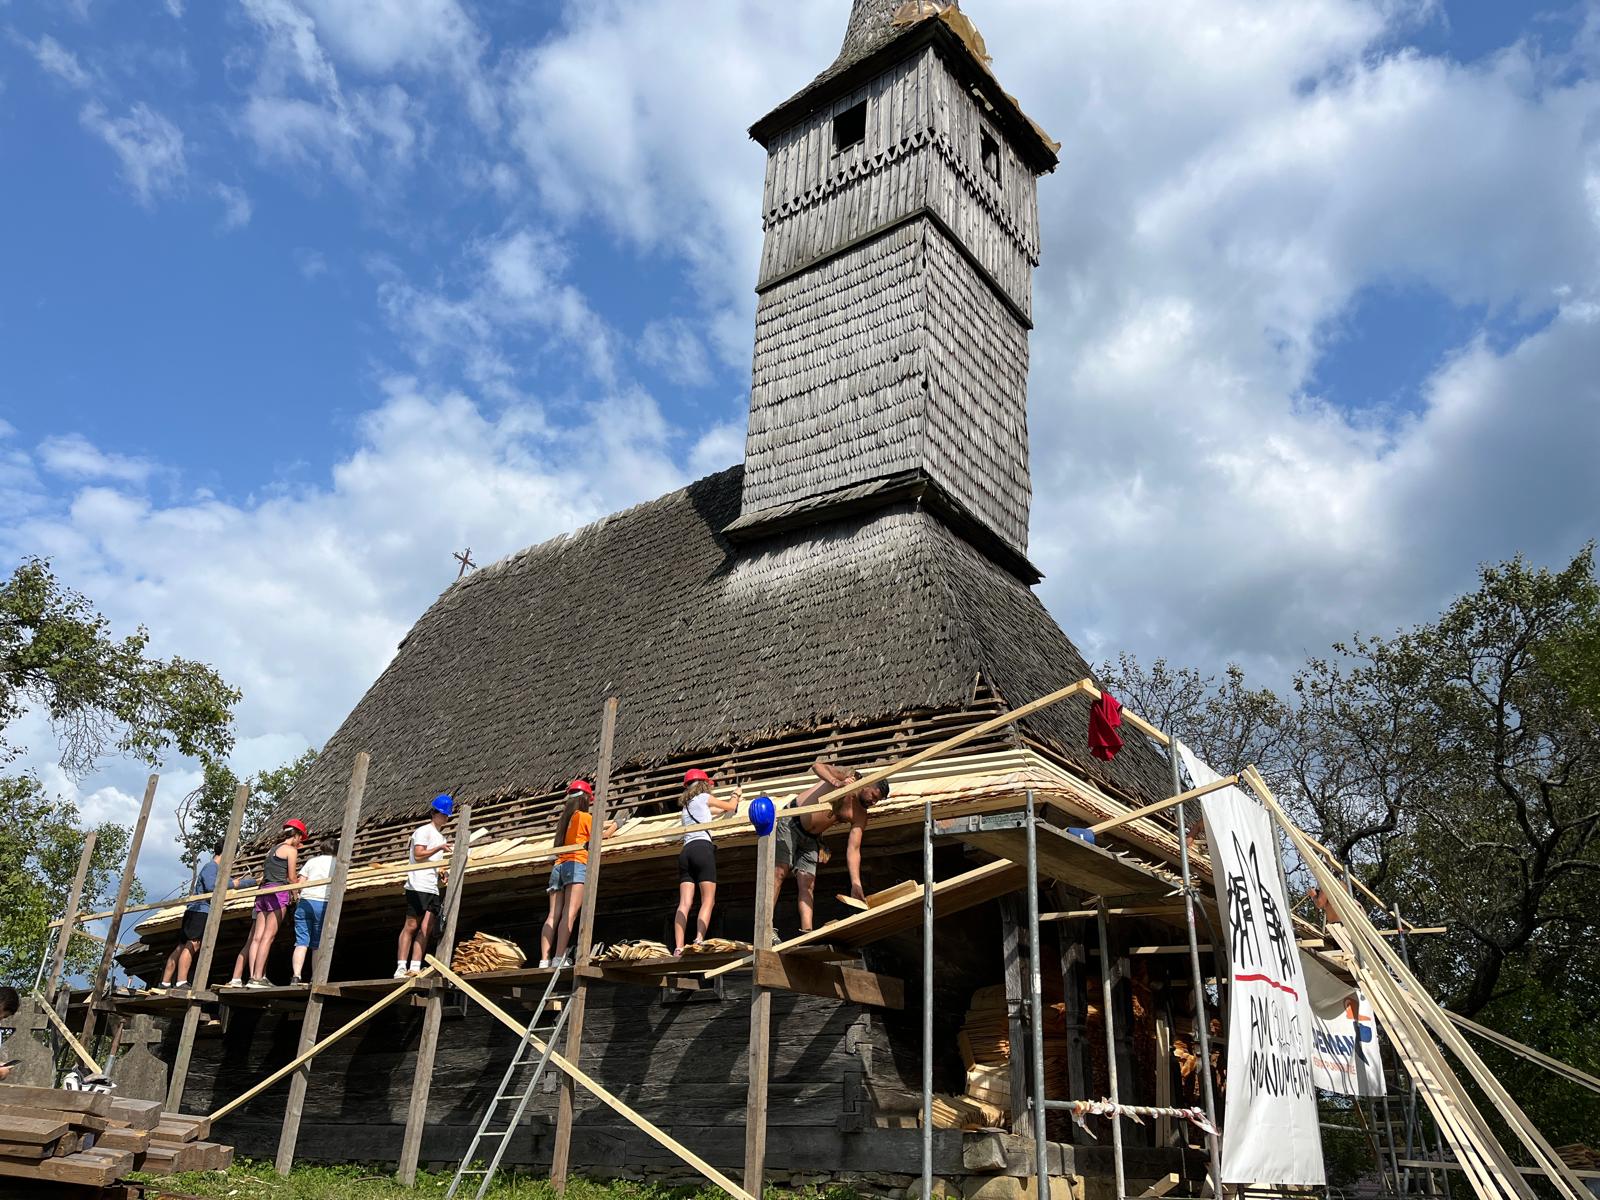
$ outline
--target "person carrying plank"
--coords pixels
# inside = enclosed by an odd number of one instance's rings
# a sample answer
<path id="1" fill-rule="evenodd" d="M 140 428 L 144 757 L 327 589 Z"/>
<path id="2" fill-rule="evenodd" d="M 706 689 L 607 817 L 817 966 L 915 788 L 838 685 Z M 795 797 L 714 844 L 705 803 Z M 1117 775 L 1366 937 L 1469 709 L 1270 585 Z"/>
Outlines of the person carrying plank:
<path id="1" fill-rule="evenodd" d="M 678 859 L 679 883 L 679 899 L 674 918 L 674 955 L 681 956 L 684 952 L 690 915 L 698 892 L 699 908 L 693 941 L 696 946 L 706 938 L 715 904 L 716 882 L 716 852 L 710 833 L 705 830 L 690 830 L 684 834 L 684 844 Z M 696 768 L 685 772 L 683 793 L 680 797 L 681 823 L 686 826 L 705 824 L 720 816 L 737 811 L 742 797 L 740 789 L 734 788 L 729 799 L 722 800 L 711 793 L 715 783 L 704 770 Z"/>
<path id="2" fill-rule="evenodd" d="M 398 941 L 395 980 L 421 974 L 423 962 L 440 913 L 440 885 L 438 868 L 423 867 L 409 872 L 404 887 L 407 913 Z M 414 864 L 425 863 L 441 854 L 449 855 L 451 848 L 442 831 L 453 814 L 455 802 L 449 794 L 440 794 L 432 801 L 429 821 L 416 829 L 411 836 L 408 848 L 408 861 Z"/>
<path id="3" fill-rule="evenodd" d="M 778 819 L 774 845 L 775 865 L 774 906 L 786 878 L 795 875 L 801 933 L 810 933 L 814 926 L 814 893 L 817 868 L 829 859 L 820 836 L 837 824 L 848 823 L 846 861 L 851 887 L 850 895 L 857 900 L 866 899 L 860 876 L 861 848 L 871 805 L 889 796 L 888 781 L 881 781 L 868 787 L 854 789 L 831 801 L 829 811 Z M 804 808 L 816 802 L 821 796 L 849 785 L 860 778 L 859 772 L 846 772 L 818 759 L 811 769 L 821 781 L 790 802 L 789 808 Z"/>

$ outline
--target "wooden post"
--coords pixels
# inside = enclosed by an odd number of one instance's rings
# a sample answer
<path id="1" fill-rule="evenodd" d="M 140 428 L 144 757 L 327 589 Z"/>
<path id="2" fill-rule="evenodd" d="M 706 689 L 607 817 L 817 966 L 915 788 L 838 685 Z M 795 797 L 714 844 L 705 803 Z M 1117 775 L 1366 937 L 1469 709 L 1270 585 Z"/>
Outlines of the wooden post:
<path id="1" fill-rule="evenodd" d="M 44 992 L 47 1001 L 53 1004 L 58 984 L 63 972 L 72 934 L 76 929 L 78 911 L 81 905 L 82 893 L 97 841 L 98 831 L 90 830 L 81 853 L 79 864 L 69 894 L 65 916 L 52 957 Z"/>
<path id="2" fill-rule="evenodd" d="M 408 1187 L 414 1186 L 426 1122 L 427 1108 L 442 1019 L 442 987 L 435 986 L 426 999 L 424 1020 L 416 1057 L 414 1079 L 397 1175 L 401 1183 Z M 455 864 L 451 869 L 452 878 L 447 888 L 443 917 L 443 929 L 436 956 L 439 961 L 450 963 L 467 875 L 471 833 L 471 803 L 462 804 L 455 833 Z M 286 1172 L 284 1164 L 280 1163 L 280 1170 Z"/>
<path id="3" fill-rule="evenodd" d="M 301 1026 L 297 1055 L 303 1055 L 316 1043 L 324 1002 L 318 988 L 329 981 L 332 958 L 344 903 L 347 880 L 351 866 L 370 761 L 370 757 L 365 751 L 356 753 L 348 786 L 334 868 L 328 883 L 328 904 L 325 912 L 320 945 L 312 954 L 311 984 Z M 275 1162 L 279 1175 L 287 1175 L 293 1162 L 309 1079 L 310 1059 L 291 1076 L 287 1105 Z"/>
<path id="4" fill-rule="evenodd" d="M 225 898 L 230 883 L 244 816 L 250 793 L 248 784 L 239 784 L 226 831 L 207 918 L 198 955 L 190 967 L 191 1002 L 186 1009 L 171 1073 L 165 1106 L 166 1111 L 180 1112 L 201 1010 L 194 998 L 207 990 L 216 945 L 224 918 Z"/>
<path id="5" fill-rule="evenodd" d="M 1094 1099 L 1089 1093 L 1088 1068 L 1090 1051 L 1085 1012 L 1086 982 L 1085 977 L 1087 928 L 1082 920 L 1071 920 L 1057 925 L 1063 983 L 1068 1087 L 1068 1099 Z M 1073 1144 L 1086 1145 L 1093 1141 L 1087 1130 L 1074 1121 L 1070 1124 Z"/>
<path id="6" fill-rule="evenodd" d="M 150 774 L 140 810 L 132 836 L 127 863 L 119 887 L 112 913 L 100 964 L 93 979 L 82 1026 L 82 1040 L 92 1045 L 97 1021 L 97 1006 L 105 992 L 120 934 L 121 923 L 135 875 L 138 858 L 159 778 L 158 774 Z"/>
<path id="7" fill-rule="evenodd" d="M 615 728 L 619 699 L 614 696 L 607 698 L 603 714 L 599 762 L 596 776 L 585 892 L 582 905 L 575 962 L 578 967 L 588 966 L 592 947 L 592 933 L 602 855 L 601 842 L 609 795 Z M 564 1192 L 569 1170 L 575 1095 L 574 1083 L 570 1075 L 563 1074 L 562 1079 L 552 1160 L 551 1181 L 557 1192 Z M 574 1065 L 581 1065 L 581 1044 L 585 1013 L 587 980 L 576 968 L 573 973 L 574 989 L 568 1021 L 565 1055 Z M 565 831 L 557 831 L 557 840 L 564 836 Z"/>
<path id="8" fill-rule="evenodd" d="M 743 1184 L 745 1191 L 756 1197 L 763 1196 L 770 1064 L 769 1046 L 772 996 L 770 988 L 759 984 L 759 971 L 753 971 L 748 1058 L 748 1083 Z M 773 907 L 775 891 L 775 847 L 776 829 L 758 838 L 756 859 L 755 912 L 752 940 L 758 956 L 773 943 Z"/>
<path id="9" fill-rule="evenodd" d="M 1029 1101 L 1026 1041 L 1023 1018 L 1024 990 L 1021 960 L 1021 926 L 1015 895 L 1006 895 L 1000 899 L 1003 933 L 1004 978 L 1008 1019 L 1009 1061 L 1010 1129 L 1013 1134 L 1029 1133 Z"/>

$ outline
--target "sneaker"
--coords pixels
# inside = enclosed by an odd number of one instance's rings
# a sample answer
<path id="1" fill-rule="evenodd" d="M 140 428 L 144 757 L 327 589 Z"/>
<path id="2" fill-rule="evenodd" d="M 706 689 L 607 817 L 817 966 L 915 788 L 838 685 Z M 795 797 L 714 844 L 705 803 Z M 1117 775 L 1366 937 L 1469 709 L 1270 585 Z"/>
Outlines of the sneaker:
<path id="1" fill-rule="evenodd" d="M 391 979 L 400 980 L 408 977 L 408 972 L 406 967 L 397 967 Z"/>
<path id="2" fill-rule="evenodd" d="M 423 969 L 418 966 L 411 966 L 405 973 L 405 977 L 409 978 L 414 977 L 420 977 L 423 973 Z"/>
<path id="3" fill-rule="evenodd" d="M 539 969 L 549 969 L 552 964 L 550 959 L 546 958 L 539 961 Z"/>
<path id="4" fill-rule="evenodd" d="M 242 978 L 234 977 L 226 986 L 233 988 L 240 988 L 246 986 L 244 981 Z"/>
<path id="5" fill-rule="evenodd" d="M 298 987 L 299 986 L 303 986 L 305 982 L 302 978 L 296 975 L 291 977 L 290 986 Z"/>
<path id="6" fill-rule="evenodd" d="M 190 985 L 188 981 L 180 981 L 169 985 L 162 985 L 163 990 L 176 991 L 186 991 L 190 989 Z"/>
<path id="7" fill-rule="evenodd" d="M 265 977 L 251 979 L 246 985 L 247 989 L 268 989 L 274 986 L 270 980 Z"/>

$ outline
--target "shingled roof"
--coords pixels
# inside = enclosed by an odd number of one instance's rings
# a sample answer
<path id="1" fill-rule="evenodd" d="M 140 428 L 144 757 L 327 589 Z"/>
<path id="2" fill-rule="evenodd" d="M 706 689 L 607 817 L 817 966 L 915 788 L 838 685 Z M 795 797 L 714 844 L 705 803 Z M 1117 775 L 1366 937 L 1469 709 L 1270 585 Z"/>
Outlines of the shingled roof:
<path id="1" fill-rule="evenodd" d="M 615 751 L 618 764 L 651 765 L 686 753 L 752 746 L 795 731 L 871 723 L 918 710 L 964 707 L 980 678 L 1015 706 L 1090 673 L 1086 663 L 1031 590 L 916 505 L 903 504 L 737 547 L 720 532 L 739 512 L 743 467 L 735 467 L 471 573 L 450 587 L 417 622 L 387 668 L 333 736 L 287 806 L 322 829 L 336 823 L 352 755 L 362 749 L 373 755 L 363 818 L 384 821 L 422 812 L 441 789 L 477 800 L 553 789 L 597 761 L 599 712 L 608 693 L 622 696 Z M 1138 797 L 1158 797 L 1166 788 L 1165 760 L 1135 738 L 1111 765 L 1086 755 L 1086 705 L 1071 700 L 1026 720 L 1026 732 L 1096 779 Z"/>

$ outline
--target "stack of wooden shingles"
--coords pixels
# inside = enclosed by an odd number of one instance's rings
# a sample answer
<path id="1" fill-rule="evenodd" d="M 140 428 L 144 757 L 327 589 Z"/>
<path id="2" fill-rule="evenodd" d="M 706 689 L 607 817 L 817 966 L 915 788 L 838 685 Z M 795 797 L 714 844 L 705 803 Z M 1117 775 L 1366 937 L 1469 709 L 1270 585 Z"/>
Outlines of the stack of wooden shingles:
<path id="1" fill-rule="evenodd" d="M 452 958 L 451 969 L 460 974 L 473 974 L 501 970 L 519 969 L 526 964 L 526 955 L 516 943 L 479 931 L 474 937 L 459 943 Z"/>
<path id="2" fill-rule="evenodd" d="M 1600 1170 L 1600 1151 L 1582 1143 L 1575 1143 L 1555 1148 L 1556 1152 L 1568 1166 L 1581 1170 Z"/>
<path id="3" fill-rule="evenodd" d="M 112 1094 L 0 1085 L 0 1195 L 55 1196 L 98 1194 L 107 1197 L 139 1194 L 118 1186 L 118 1181 L 134 1170 L 156 1174 L 225 1169 L 232 1163 L 233 1148 L 199 1140 L 208 1132 L 207 1118 L 162 1112 L 160 1102 L 123 1099 Z"/>
<path id="4" fill-rule="evenodd" d="M 1002 1120 L 988 1124 L 1003 1124 L 1010 1106 L 1010 1062 L 1009 1019 L 1004 985 L 997 985 L 975 991 L 958 1043 L 967 1071 L 965 1099 L 999 1113 Z M 1066 1093 L 1066 1036 L 1064 1004 L 1047 1002 L 1044 1041 L 1045 1093 L 1048 1098 L 1063 1098 Z"/>

